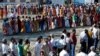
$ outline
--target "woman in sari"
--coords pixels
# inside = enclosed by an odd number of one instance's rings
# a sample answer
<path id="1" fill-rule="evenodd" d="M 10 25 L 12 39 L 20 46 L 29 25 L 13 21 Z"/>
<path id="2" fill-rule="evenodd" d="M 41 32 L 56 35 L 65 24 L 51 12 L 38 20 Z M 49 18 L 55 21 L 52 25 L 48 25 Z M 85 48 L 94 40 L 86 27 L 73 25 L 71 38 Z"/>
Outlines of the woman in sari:
<path id="1" fill-rule="evenodd" d="M 69 19 L 67 15 L 64 17 L 65 23 L 65 27 L 70 27 Z"/>
<path id="2" fill-rule="evenodd" d="M 52 16 L 56 16 L 56 10 L 54 6 L 52 9 Z"/>
<path id="3" fill-rule="evenodd" d="M 0 8 L 0 19 L 3 19 L 3 8 Z"/>
<path id="4" fill-rule="evenodd" d="M 22 19 L 21 22 L 21 32 L 24 33 L 26 32 L 25 25 L 25 20 Z"/>
<path id="5" fill-rule="evenodd" d="M 51 29 L 52 27 L 52 20 L 50 16 L 47 17 L 48 23 L 48 29 Z"/>
<path id="6" fill-rule="evenodd" d="M 15 33 L 17 34 L 19 29 L 18 28 L 18 19 L 15 19 Z"/>
<path id="7" fill-rule="evenodd" d="M 12 22 L 13 24 L 12 19 L 10 19 L 8 25 L 8 35 L 12 35 L 14 33 L 13 29 L 13 25 Z"/>
<path id="8" fill-rule="evenodd" d="M 18 33 L 22 32 L 21 31 L 21 21 L 19 15 L 17 18 L 18 23 L 17 21 L 18 25 Z"/>
<path id="9" fill-rule="evenodd" d="M 18 6 L 17 10 L 17 14 L 20 15 L 21 15 L 21 6 Z"/>
<path id="10" fill-rule="evenodd" d="M 34 24 L 34 32 L 37 32 L 39 28 L 39 23 L 37 19 L 37 15 L 36 18 L 35 17 L 33 22 Z"/>
<path id="11" fill-rule="evenodd" d="M 34 23 L 34 19 L 33 17 L 30 21 L 30 27 L 32 32 L 34 32 L 34 25 L 33 21 Z"/>
<path id="12" fill-rule="evenodd" d="M 8 35 L 8 29 L 7 25 L 8 27 L 7 23 L 7 19 L 4 19 L 3 24 L 2 28 L 3 26 L 3 33 L 4 35 Z"/>
<path id="13" fill-rule="evenodd" d="M 29 33 L 31 32 L 30 23 L 30 17 L 28 18 L 26 18 L 25 25 L 26 32 Z"/>
<path id="14" fill-rule="evenodd" d="M 25 5 L 24 7 L 23 10 L 24 11 L 24 15 L 26 15 L 27 14 Z"/>
<path id="15" fill-rule="evenodd" d="M 43 9 L 43 16 L 47 16 L 47 8 L 45 6 Z"/>
<path id="16" fill-rule="evenodd" d="M 64 12 L 63 7 L 60 7 L 60 16 L 64 16 Z"/>

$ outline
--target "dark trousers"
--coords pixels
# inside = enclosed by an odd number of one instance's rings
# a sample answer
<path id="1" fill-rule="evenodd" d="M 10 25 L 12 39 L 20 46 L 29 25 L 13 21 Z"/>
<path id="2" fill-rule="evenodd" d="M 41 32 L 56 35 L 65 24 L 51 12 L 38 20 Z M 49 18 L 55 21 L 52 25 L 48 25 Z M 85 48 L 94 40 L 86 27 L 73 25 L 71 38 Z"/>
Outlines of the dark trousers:
<path id="1" fill-rule="evenodd" d="M 87 48 L 88 50 L 87 43 L 85 42 L 81 42 L 81 48 L 83 48 L 83 52 L 88 53 Z"/>
<path id="2" fill-rule="evenodd" d="M 7 56 L 7 54 L 3 54 L 2 56 Z"/>

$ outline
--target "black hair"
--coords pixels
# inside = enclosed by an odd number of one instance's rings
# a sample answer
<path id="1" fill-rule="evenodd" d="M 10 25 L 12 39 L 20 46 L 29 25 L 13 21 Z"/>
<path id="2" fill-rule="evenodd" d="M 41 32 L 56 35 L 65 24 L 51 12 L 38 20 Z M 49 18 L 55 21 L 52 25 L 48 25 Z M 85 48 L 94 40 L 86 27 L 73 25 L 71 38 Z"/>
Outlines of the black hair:
<path id="1" fill-rule="evenodd" d="M 37 38 L 37 41 L 43 38 L 44 37 L 40 36 Z"/>
<path id="2" fill-rule="evenodd" d="M 70 33 L 68 31 L 67 36 L 70 37 Z"/>
<path id="3" fill-rule="evenodd" d="M 3 39 L 2 42 L 2 43 L 7 44 L 7 39 Z"/>
<path id="4" fill-rule="evenodd" d="M 19 39 L 18 43 L 21 44 L 23 44 L 23 39 Z"/>
<path id="5" fill-rule="evenodd" d="M 67 32 L 65 28 L 63 31 L 63 33 L 66 33 Z"/>
<path id="6" fill-rule="evenodd" d="M 63 36 L 62 34 L 61 39 L 64 39 L 64 35 Z"/>
<path id="7" fill-rule="evenodd" d="M 73 32 L 76 32 L 76 29 L 72 29 Z"/>
<path id="8" fill-rule="evenodd" d="M 26 39 L 25 42 L 25 44 L 30 44 L 30 43 L 29 39 Z"/>

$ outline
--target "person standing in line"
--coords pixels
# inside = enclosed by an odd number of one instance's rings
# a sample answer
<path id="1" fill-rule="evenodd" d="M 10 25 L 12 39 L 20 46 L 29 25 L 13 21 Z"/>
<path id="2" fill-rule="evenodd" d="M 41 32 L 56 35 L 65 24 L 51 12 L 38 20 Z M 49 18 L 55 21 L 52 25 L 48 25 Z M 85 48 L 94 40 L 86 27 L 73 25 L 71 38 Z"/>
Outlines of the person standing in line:
<path id="1" fill-rule="evenodd" d="M 81 48 L 83 48 L 84 52 L 87 53 L 88 53 L 88 30 L 86 28 L 84 31 L 80 33 L 80 40 Z"/>
<path id="2" fill-rule="evenodd" d="M 71 44 L 70 33 L 67 33 L 67 36 L 65 41 L 66 41 L 67 50 L 70 56 L 72 54 L 70 53 L 71 47 L 70 49 Z"/>
<path id="3" fill-rule="evenodd" d="M 76 30 L 74 29 L 73 28 L 71 35 L 70 34 L 71 42 L 71 56 L 75 56 L 75 49 L 77 42 L 76 34 Z"/>
<path id="4" fill-rule="evenodd" d="M 9 45 L 9 46 L 11 53 L 12 56 L 18 56 L 18 55 L 17 51 L 18 52 L 17 48 L 17 44 L 15 38 L 11 38 L 11 40 L 9 41 L 11 41 Z"/>
<path id="5" fill-rule="evenodd" d="M 44 39 L 44 41 L 45 41 L 43 46 L 42 49 L 44 51 L 44 55 L 47 56 L 49 56 L 50 50 L 50 48 L 48 42 L 48 38 Z"/>
<path id="6" fill-rule="evenodd" d="M 64 18 L 65 23 L 65 27 L 70 27 L 69 19 L 66 13 L 66 16 Z"/>
<path id="7" fill-rule="evenodd" d="M 18 26 L 18 33 L 22 32 L 21 31 L 21 23 L 20 16 L 17 16 Z"/>
<path id="8" fill-rule="evenodd" d="M 2 46 L 1 44 L 2 50 L 2 56 L 7 56 L 9 53 L 9 48 L 7 44 L 7 40 L 5 39 L 2 40 Z"/>
<path id="9" fill-rule="evenodd" d="M 24 48 L 23 43 L 23 39 L 19 39 L 18 44 L 18 48 L 17 46 L 18 50 L 18 56 L 24 56 L 24 51 L 23 53 Z"/>
<path id="10" fill-rule="evenodd" d="M 41 52 L 43 46 L 42 41 L 42 36 L 40 36 L 37 38 L 37 42 L 35 44 L 34 50 L 35 48 L 34 53 L 35 53 L 34 56 L 40 56 L 40 52 Z"/>
<path id="11" fill-rule="evenodd" d="M 96 50 L 98 42 L 98 28 L 97 30 L 96 25 L 93 26 L 93 32 L 92 30 L 93 34 L 93 38 L 95 49 Z"/>
<path id="12" fill-rule="evenodd" d="M 24 56 L 26 56 L 30 53 L 31 55 L 30 48 L 30 43 L 29 39 L 26 39 L 24 45 Z"/>

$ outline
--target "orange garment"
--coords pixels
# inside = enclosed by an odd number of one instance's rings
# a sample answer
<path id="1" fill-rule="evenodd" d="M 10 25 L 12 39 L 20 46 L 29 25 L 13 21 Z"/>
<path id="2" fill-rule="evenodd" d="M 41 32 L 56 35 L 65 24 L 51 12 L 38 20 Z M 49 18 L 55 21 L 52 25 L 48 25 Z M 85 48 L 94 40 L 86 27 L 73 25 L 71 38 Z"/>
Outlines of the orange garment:
<path id="1" fill-rule="evenodd" d="M 3 17 L 3 10 L 4 9 L 0 8 L 0 19 L 4 18 Z"/>
<path id="2" fill-rule="evenodd" d="M 91 38 L 92 38 L 93 33 L 94 32 L 90 31 L 88 33 Z"/>
<path id="3" fill-rule="evenodd" d="M 25 32 L 26 31 L 24 21 L 22 21 L 21 24 L 21 32 Z"/>
<path id="4" fill-rule="evenodd" d="M 53 10 L 52 13 L 53 16 L 56 16 L 56 9 L 55 8 L 51 9 Z"/>
<path id="5" fill-rule="evenodd" d="M 43 16 L 46 16 L 47 15 L 47 11 L 45 7 L 43 10 Z"/>
<path id="6" fill-rule="evenodd" d="M 63 16 L 64 14 L 63 8 L 61 8 L 60 11 L 60 16 Z"/>

